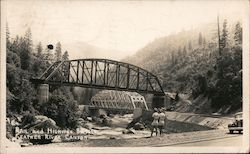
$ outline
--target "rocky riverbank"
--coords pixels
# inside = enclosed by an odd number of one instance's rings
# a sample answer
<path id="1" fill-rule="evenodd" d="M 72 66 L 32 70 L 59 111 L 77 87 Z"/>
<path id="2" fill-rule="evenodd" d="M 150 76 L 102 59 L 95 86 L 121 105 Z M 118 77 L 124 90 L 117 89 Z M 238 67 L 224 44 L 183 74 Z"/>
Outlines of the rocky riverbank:
<path id="1" fill-rule="evenodd" d="M 212 137 L 224 137 L 228 130 L 221 126 L 226 125 L 230 118 L 221 117 L 223 118 L 206 117 L 201 115 L 195 114 L 182 113 L 174 112 L 166 112 L 167 118 L 163 136 L 159 137 L 154 137 L 150 138 L 151 133 L 149 127 L 142 122 L 138 123 L 142 125 L 142 129 L 137 129 L 133 128 L 127 129 L 128 124 L 134 119 L 132 114 L 119 115 L 119 114 L 108 117 L 109 125 L 102 125 L 94 118 L 88 117 L 88 121 L 84 121 L 84 127 L 77 128 L 79 133 L 83 134 L 83 138 L 80 140 L 66 140 L 62 139 L 56 140 L 57 139 L 52 140 L 52 143 L 46 144 L 25 144 L 25 146 L 60 146 L 58 147 L 65 146 L 95 146 L 139 146 L 159 144 L 174 144 L 181 141 L 187 141 L 195 139 L 204 139 Z M 13 146 L 15 142 L 10 142 L 9 146 Z"/>

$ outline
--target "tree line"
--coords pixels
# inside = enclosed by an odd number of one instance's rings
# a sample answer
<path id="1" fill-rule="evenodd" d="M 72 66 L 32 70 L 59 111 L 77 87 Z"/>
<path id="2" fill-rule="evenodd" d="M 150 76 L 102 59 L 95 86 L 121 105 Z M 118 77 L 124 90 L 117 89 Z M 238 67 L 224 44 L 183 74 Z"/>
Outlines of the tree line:
<path id="1" fill-rule="evenodd" d="M 228 21 L 225 19 L 220 27 L 220 41 L 218 38 L 216 27 L 210 28 L 206 25 L 202 28 L 179 32 L 179 33 L 157 39 L 147 45 L 138 51 L 135 55 L 124 60 L 130 63 L 137 65 L 150 71 L 158 76 L 162 84 L 165 91 L 172 92 L 177 92 L 189 94 L 194 99 L 201 95 L 208 97 L 211 102 L 211 112 L 215 112 L 223 108 L 224 111 L 229 112 L 233 112 L 240 109 L 242 106 L 242 30 L 241 23 L 239 22 L 234 23 L 233 27 L 228 27 Z"/>
<path id="2" fill-rule="evenodd" d="M 34 77 L 39 77 L 50 65 L 56 61 L 69 60 L 69 54 L 67 50 L 63 52 L 62 45 L 60 41 L 57 43 L 53 53 L 49 46 L 42 46 L 42 42 L 40 42 L 35 46 L 32 39 L 32 33 L 30 28 L 27 29 L 24 36 L 17 35 L 12 38 L 7 24 L 6 29 L 6 69 L 7 101 L 6 103 L 7 117 L 15 117 L 20 116 L 22 117 L 26 115 L 31 116 L 40 115 L 44 115 L 49 117 L 56 121 L 57 125 L 61 127 L 74 127 L 76 122 L 76 112 L 78 108 L 77 104 L 74 97 L 73 91 L 73 87 L 60 87 L 50 86 L 49 92 L 50 98 L 48 104 L 40 104 L 36 96 L 37 86 L 31 83 L 29 80 Z"/>

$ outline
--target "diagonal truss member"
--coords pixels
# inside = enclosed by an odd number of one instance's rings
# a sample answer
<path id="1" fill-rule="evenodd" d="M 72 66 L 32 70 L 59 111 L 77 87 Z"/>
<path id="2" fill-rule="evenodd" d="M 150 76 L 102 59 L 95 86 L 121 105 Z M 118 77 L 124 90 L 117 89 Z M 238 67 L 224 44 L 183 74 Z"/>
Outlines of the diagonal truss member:
<path id="1" fill-rule="evenodd" d="M 72 86 L 77 86 L 91 88 L 127 91 L 143 93 L 150 93 L 158 95 L 164 95 L 163 90 L 158 78 L 153 74 L 141 68 L 134 65 L 122 62 L 106 59 L 76 59 L 78 60 L 60 61 L 56 62 L 49 67 L 39 78 L 34 78 L 30 80 L 34 83 L 44 83 L 53 85 Z"/>

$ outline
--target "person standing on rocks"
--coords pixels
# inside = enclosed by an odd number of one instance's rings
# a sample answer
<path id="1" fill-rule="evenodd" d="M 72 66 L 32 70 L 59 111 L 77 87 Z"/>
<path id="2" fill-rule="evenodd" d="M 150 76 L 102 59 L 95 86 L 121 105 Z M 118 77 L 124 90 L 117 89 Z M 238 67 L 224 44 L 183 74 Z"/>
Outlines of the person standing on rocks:
<path id="1" fill-rule="evenodd" d="M 159 119 L 159 110 L 156 108 L 154 108 L 154 113 L 152 114 L 153 120 L 152 124 L 151 122 L 151 128 L 152 126 L 151 131 L 151 138 L 153 135 L 154 130 L 155 132 L 157 137 L 158 132 L 157 127 L 158 129 L 158 125 L 159 121 L 158 123 Z"/>
<path id="2" fill-rule="evenodd" d="M 159 119 L 158 128 L 159 128 L 160 136 L 162 135 L 162 131 L 164 127 L 165 123 L 166 116 L 163 108 L 160 109 Z"/>

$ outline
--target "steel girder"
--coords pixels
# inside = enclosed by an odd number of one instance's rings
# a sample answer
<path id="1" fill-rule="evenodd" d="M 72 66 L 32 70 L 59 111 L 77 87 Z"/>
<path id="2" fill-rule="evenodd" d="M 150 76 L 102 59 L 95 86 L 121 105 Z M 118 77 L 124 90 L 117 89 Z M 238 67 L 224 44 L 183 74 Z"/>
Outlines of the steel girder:
<path id="1" fill-rule="evenodd" d="M 158 95 L 164 95 L 164 92 L 158 78 L 153 74 L 141 68 L 134 65 L 122 62 L 106 59 L 75 59 L 77 60 L 61 61 L 56 62 L 49 67 L 40 77 L 35 79 L 31 79 L 32 82 L 37 83 L 43 83 L 67 86 L 78 86 L 82 87 L 103 89 L 114 90 L 118 90 L 135 92 L 144 93 L 150 93 Z"/>

